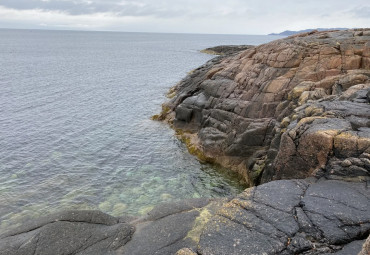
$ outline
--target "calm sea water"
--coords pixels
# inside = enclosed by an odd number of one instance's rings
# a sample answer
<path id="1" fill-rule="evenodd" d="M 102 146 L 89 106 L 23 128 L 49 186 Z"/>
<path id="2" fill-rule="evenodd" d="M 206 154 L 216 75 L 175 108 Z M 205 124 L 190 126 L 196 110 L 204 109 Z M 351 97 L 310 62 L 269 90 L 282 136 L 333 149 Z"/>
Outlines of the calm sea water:
<path id="1" fill-rule="evenodd" d="M 16 223 L 48 213 L 65 209 L 97 209 L 118 216 L 124 213 L 142 214 L 161 202 L 185 198 L 226 196 L 236 194 L 244 188 L 234 176 L 227 175 L 224 170 L 199 163 L 174 136 L 174 132 L 165 124 L 149 120 L 152 115 L 160 112 L 160 105 L 166 100 L 165 93 L 191 70 L 213 57 L 199 52 L 203 48 L 224 44 L 259 44 L 279 38 L 274 36 L 207 35 L 89 32 L 20 30 L 0 30 L 0 227 L 0 231 Z"/>

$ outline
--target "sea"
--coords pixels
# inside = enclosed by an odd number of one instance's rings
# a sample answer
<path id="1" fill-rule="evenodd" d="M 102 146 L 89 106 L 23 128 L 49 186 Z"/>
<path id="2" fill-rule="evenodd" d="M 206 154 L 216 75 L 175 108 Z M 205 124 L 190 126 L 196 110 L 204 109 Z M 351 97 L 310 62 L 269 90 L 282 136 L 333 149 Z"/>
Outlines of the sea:
<path id="1" fill-rule="evenodd" d="M 232 196 L 242 191 L 245 187 L 236 176 L 223 168 L 199 162 L 174 135 L 174 131 L 166 124 L 151 120 L 151 116 L 161 111 L 161 104 L 167 101 L 166 93 L 189 72 L 214 57 L 200 52 L 204 48 L 220 45 L 237 45 L 244 44 L 257 45 L 281 38 L 277 36 L 247 35 L 172 34 L 144 33 L 22 30 L 0 29 L 0 232 L 38 217 L 61 210 L 86 209 L 100 210 L 115 216 L 129 214 L 139 216 L 144 214 L 160 203 L 190 198 Z"/>

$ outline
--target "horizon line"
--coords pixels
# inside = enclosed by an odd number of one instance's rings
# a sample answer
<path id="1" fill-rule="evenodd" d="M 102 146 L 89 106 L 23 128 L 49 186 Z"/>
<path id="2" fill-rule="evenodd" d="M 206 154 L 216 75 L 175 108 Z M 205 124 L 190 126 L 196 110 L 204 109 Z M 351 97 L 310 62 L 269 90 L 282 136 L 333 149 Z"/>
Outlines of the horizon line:
<path id="1" fill-rule="evenodd" d="M 138 33 L 159 34 L 179 34 L 200 35 L 233 35 L 244 36 L 248 35 L 255 36 L 281 36 L 283 35 L 261 34 L 243 34 L 223 33 L 209 33 L 189 32 L 160 32 L 134 31 L 130 31 L 110 30 L 94 30 L 74 29 L 68 29 L 48 28 L 22 28 L 4 27 L 0 27 L 1 30 L 27 30 L 48 31 L 56 31 L 77 32 L 97 32 L 118 33 Z"/>

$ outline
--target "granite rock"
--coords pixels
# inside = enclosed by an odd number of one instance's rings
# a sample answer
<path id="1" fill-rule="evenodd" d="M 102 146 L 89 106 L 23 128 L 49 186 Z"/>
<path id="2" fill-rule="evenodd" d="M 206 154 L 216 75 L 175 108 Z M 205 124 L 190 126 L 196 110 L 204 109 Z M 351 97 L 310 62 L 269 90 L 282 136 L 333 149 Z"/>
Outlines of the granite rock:
<path id="1" fill-rule="evenodd" d="M 245 50 L 234 55 L 215 58 L 198 69 L 175 86 L 173 98 L 165 104 L 165 110 L 160 117 L 172 124 L 174 128 L 181 131 L 181 136 L 192 137 L 191 147 L 201 159 L 215 162 L 238 172 L 251 185 L 284 178 L 304 178 L 310 176 L 330 176 L 335 179 L 369 179 L 368 160 L 370 141 L 369 137 L 370 53 L 370 29 L 357 29 L 357 30 L 314 32 L 292 36 Z M 350 158 L 361 158 L 363 163 L 344 166 Z"/>

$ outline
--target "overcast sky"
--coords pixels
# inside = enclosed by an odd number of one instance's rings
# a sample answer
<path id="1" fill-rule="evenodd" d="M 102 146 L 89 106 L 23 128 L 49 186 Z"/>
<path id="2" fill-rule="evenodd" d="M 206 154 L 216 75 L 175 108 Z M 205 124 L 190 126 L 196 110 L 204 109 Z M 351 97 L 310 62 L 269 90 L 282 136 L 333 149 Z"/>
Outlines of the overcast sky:
<path id="1" fill-rule="evenodd" d="M 92 30 L 142 32 L 208 33 L 227 34 L 265 34 L 273 32 L 280 32 L 286 30 L 299 30 L 308 28 L 327 27 L 370 27 L 370 0 L 364 0 L 264 0 L 0 0 L 0 27 L 5 28 L 69 29 L 78 30 Z"/>

